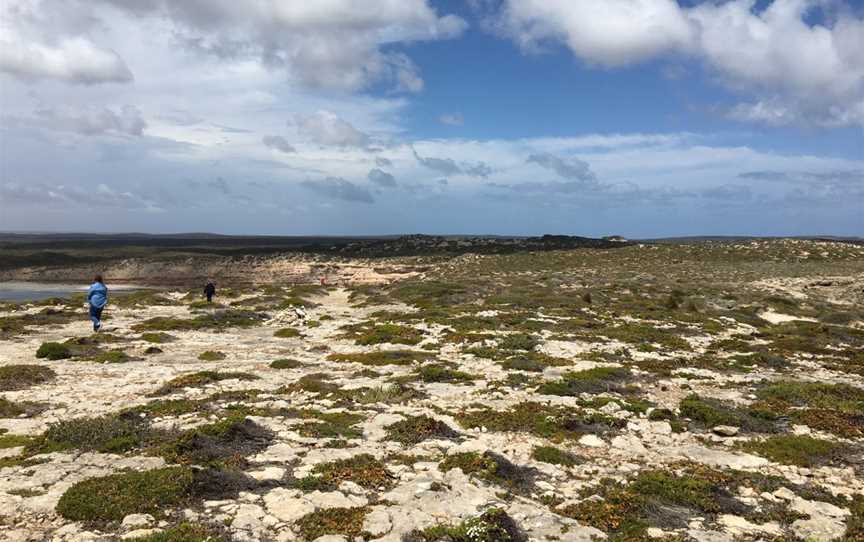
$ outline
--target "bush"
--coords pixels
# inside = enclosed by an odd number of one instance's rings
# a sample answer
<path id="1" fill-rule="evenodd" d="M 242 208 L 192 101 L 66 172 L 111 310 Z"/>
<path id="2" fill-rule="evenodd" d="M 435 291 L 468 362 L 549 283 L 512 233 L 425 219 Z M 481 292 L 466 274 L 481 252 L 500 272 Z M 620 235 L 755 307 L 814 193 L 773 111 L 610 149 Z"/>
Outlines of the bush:
<path id="1" fill-rule="evenodd" d="M 565 466 L 573 466 L 580 463 L 580 459 L 575 455 L 569 452 L 550 446 L 538 446 L 534 448 L 532 455 L 534 459 L 541 462 Z"/>
<path id="2" fill-rule="evenodd" d="M 55 509 L 63 518 L 74 521 L 86 521 L 99 522 L 120 521 L 127 515 L 135 513 L 145 513 L 160 517 L 165 508 L 181 506 L 189 500 L 192 494 L 193 474 L 191 469 L 184 467 L 170 467 L 141 472 L 130 472 L 89 479 L 74 484 L 62 495 Z"/>
<path id="3" fill-rule="evenodd" d="M 534 349 L 539 343 L 538 339 L 532 335 L 522 334 L 511 334 L 500 340 L 498 344 L 501 349 L 510 350 L 521 350 L 530 351 Z"/>
<path id="4" fill-rule="evenodd" d="M 405 365 L 409 365 L 415 362 L 429 359 L 431 355 L 424 352 L 418 352 L 407 350 L 383 350 L 365 353 L 335 354 L 330 354 L 327 359 L 333 361 L 345 363 L 357 363 L 369 366 Z"/>
<path id="5" fill-rule="evenodd" d="M 404 542 L 521 542 L 526 539 L 510 516 L 502 509 L 490 508 L 479 516 L 467 520 L 456 526 L 434 526 L 421 531 L 414 530 L 404 538 Z"/>
<path id="6" fill-rule="evenodd" d="M 5 391 L 21 390 L 32 386 L 46 382 L 56 377 L 56 373 L 50 368 L 45 366 L 29 364 L 21 364 L 19 365 L 12 365 L 0 366 L 0 390 Z"/>
<path id="7" fill-rule="evenodd" d="M 72 355 L 71 349 L 67 346 L 63 344 L 55 342 L 44 342 L 39 348 L 36 353 L 36 357 L 42 359 L 57 360 L 70 358 Z"/>
<path id="8" fill-rule="evenodd" d="M 149 436 L 150 430 L 142 419 L 129 416 L 106 415 L 93 418 L 77 418 L 50 424 L 42 436 L 28 448 L 28 453 L 46 453 L 71 449 L 109 453 L 120 453 L 140 446 Z"/>
<path id="9" fill-rule="evenodd" d="M 285 358 L 277 359 L 270 363 L 269 367 L 276 369 L 292 369 L 302 367 L 304 364 L 297 360 Z"/>
<path id="10" fill-rule="evenodd" d="M 143 333 L 140 338 L 145 341 L 150 343 L 161 344 L 167 343 L 176 340 L 176 337 L 166 333 L 160 332 L 149 332 L 147 333 Z"/>
<path id="11" fill-rule="evenodd" d="M 404 420 L 397 422 L 386 427 L 387 434 L 387 438 L 405 445 L 413 445 L 431 438 L 440 438 L 447 439 L 457 437 L 458 433 L 443 422 L 422 414 L 421 416 L 409 417 Z"/>
<path id="12" fill-rule="evenodd" d="M 170 380 L 150 395 L 157 396 L 166 395 L 187 387 L 202 387 L 207 385 L 225 380 L 236 379 L 246 381 L 258 379 L 258 377 L 249 373 L 235 372 L 198 371 L 198 372 L 179 376 Z"/>
<path id="13" fill-rule="evenodd" d="M 778 463 L 809 467 L 824 463 L 831 460 L 844 446 L 829 441 L 818 439 L 803 435 L 778 435 L 763 440 L 744 442 L 740 446 L 743 450 L 763 456 Z"/>
<path id="14" fill-rule="evenodd" d="M 353 539 L 361 534 L 363 522 L 370 509 L 365 507 L 357 507 L 353 508 L 329 508 L 310 513 L 298 519 L 296 524 L 303 540 L 309 542 L 326 535 L 342 535 Z"/>
<path id="15" fill-rule="evenodd" d="M 292 328 L 283 328 L 278 330 L 274 333 L 274 337 L 281 338 L 298 338 L 302 336 L 299 330 Z"/>
<path id="16" fill-rule="evenodd" d="M 417 372 L 421 380 L 428 383 L 455 382 L 470 382 L 478 377 L 465 372 L 453 370 L 444 365 L 432 364 L 421 366 Z"/>
<path id="17" fill-rule="evenodd" d="M 226 355 L 220 351 L 216 351 L 208 350 L 210 351 L 205 351 L 199 354 L 198 359 L 202 361 L 218 361 L 226 359 Z"/>

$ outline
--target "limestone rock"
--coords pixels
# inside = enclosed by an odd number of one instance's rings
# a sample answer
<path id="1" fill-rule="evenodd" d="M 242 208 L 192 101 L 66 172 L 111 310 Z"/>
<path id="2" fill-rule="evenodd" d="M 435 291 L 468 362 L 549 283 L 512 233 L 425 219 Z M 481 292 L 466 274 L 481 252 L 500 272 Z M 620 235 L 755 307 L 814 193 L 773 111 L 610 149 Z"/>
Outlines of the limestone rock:
<path id="1" fill-rule="evenodd" d="M 374 509 L 364 519 L 362 530 L 370 533 L 375 538 L 380 537 L 390 532 L 392 528 L 392 523 L 390 515 L 385 509 Z"/>
<path id="2" fill-rule="evenodd" d="M 721 436 L 730 437 L 737 435 L 739 431 L 738 427 L 726 425 L 719 425 L 712 428 L 712 431 L 716 434 Z"/>

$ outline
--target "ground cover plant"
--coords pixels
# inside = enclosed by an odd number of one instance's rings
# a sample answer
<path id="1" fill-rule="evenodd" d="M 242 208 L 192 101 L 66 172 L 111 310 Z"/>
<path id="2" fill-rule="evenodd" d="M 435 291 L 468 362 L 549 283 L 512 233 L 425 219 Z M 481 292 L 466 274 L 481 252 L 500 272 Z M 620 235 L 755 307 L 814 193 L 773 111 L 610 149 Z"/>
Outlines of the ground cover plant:
<path id="1" fill-rule="evenodd" d="M 241 275 L 216 276 L 218 305 L 203 303 L 198 283 L 160 290 L 109 307 L 111 332 L 91 333 L 82 300 L 0 305 L 0 538 L 23 528 L 34 539 L 93 537 L 115 540 L 126 534 L 125 515 L 146 512 L 156 517 L 147 541 L 311 540 L 331 534 L 353 540 L 398 539 L 409 542 L 488 542 L 603 538 L 615 542 L 714 540 L 809 540 L 813 524 L 834 540 L 858 540 L 864 523 L 861 489 L 864 388 L 860 330 L 864 328 L 864 247 L 851 243 L 774 240 L 626 244 L 614 250 L 515 250 L 496 254 L 461 251 L 462 239 L 440 241 L 450 252 L 358 260 L 339 255 L 269 255 L 245 260 L 242 248 L 231 248 L 235 263 L 201 252 L 201 269 L 243 269 Z M 313 287 L 292 285 L 301 269 L 309 269 Z M 380 274 L 386 281 L 348 285 L 346 276 L 374 280 Z M 44 506 L 62 496 L 56 511 Z M 333 286 L 316 285 L 323 274 Z"/>

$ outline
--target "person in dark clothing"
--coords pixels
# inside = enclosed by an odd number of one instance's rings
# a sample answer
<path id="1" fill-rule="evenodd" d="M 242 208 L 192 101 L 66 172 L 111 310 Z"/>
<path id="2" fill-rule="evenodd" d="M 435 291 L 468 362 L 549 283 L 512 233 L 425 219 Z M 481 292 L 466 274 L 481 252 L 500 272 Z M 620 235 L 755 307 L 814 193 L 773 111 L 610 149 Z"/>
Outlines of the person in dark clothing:
<path id="1" fill-rule="evenodd" d="M 214 283 L 212 281 L 208 281 L 204 289 L 204 295 L 206 296 L 208 303 L 212 303 L 212 299 L 215 294 L 216 290 Z"/>
<path id="2" fill-rule="evenodd" d="M 108 301 L 108 290 L 104 283 L 103 279 L 101 275 L 95 275 L 94 282 L 89 288 L 87 297 L 89 305 L 89 312 L 90 318 L 93 324 L 93 329 L 95 333 L 100 330 L 102 326 L 101 319 L 103 310 Z"/>

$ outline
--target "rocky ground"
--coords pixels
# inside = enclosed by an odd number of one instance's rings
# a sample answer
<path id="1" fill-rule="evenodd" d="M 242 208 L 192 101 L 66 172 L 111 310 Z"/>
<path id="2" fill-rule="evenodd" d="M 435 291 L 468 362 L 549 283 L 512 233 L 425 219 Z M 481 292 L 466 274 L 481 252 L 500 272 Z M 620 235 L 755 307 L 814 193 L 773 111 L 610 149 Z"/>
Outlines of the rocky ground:
<path id="1" fill-rule="evenodd" d="M 0 539 L 13 541 L 72 540 L 206 541 L 368 540 L 422 542 L 649 540 L 714 542 L 744 540 L 864 540 L 864 246 L 816 241 L 752 241 L 460 256 L 410 263 L 412 271 L 378 284 L 298 285 L 268 274 L 265 283 L 231 289 L 221 282 L 217 305 L 202 303 L 197 291 L 149 291 L 113 297 L 103 332 L 93 335 L 80 298 L 0 307 Z M 383 260 L 375 265 L 399 268 L 408 262 Z"/>

